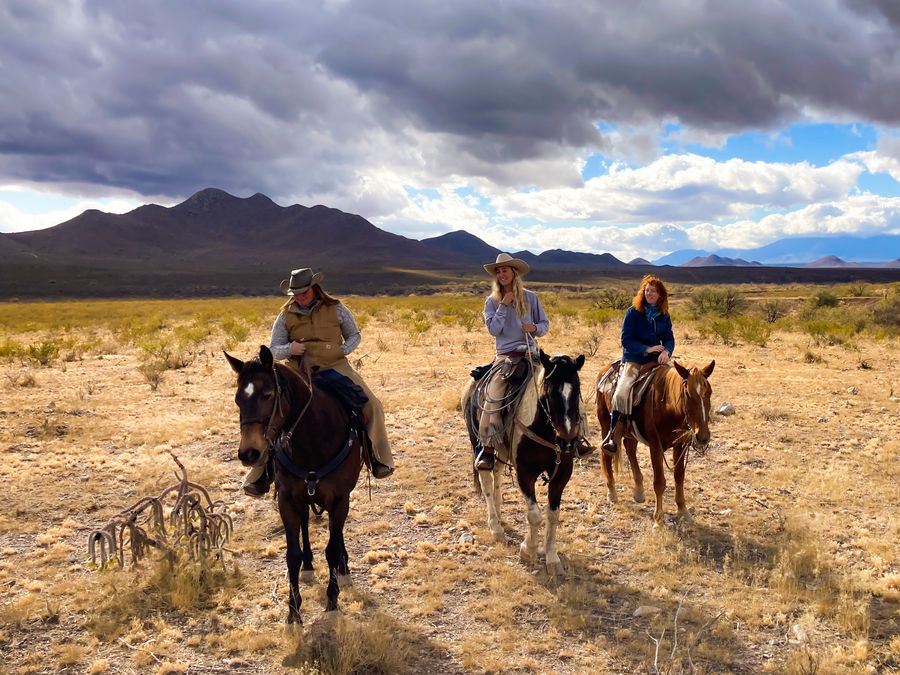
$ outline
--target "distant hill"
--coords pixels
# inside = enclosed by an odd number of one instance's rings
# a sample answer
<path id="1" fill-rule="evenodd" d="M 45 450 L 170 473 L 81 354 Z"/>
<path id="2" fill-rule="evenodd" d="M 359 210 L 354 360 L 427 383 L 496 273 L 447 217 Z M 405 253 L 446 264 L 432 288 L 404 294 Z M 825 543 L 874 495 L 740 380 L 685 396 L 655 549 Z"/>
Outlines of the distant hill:
<path id="1" fill-rule="evenodd" d="M 812 268 L 835 267 L 842 267 L 853 266 L 853 265 L 836 256 L 828 255 L 829 256 L 824 256 L 812 262 L 806 264 L 805 266 Z"/>
<path id="2" fill-rule="evenodd" d="M 641 257 L 638 257 L 631 260 L 626 264 L 630 265 L 652 265 L 653 263 Z"/>
<path id="3" fill-rule="evenodd" d="M 467 257 L 474 261 L 483 260 L 483 264 L 494 261 L 500 250 L 488 244 L 474 235 L 464 230 L 458 230 L 446 234 L 421 240 L 423 244 L 447 250 Z"/>
<path id="4" fill-rule="evenodd" d="M 759 262 L 751 262 L 741 259 L 729 258 L 716 255 L 709 255 L 707 256 L 698 256 L 682 264 L 683 267 L 705 267 L 720 266 L 745 267 L 760 266 Z"/>
<path id="5" fill-rule="evenodd" d="M 757 261 L 765 265 L 805 266 L 827 256 L 838 257 L 849 265 L 868 267 L 878 265 L 900 257 L 900 235 L 881 235 L 870 237 L 858 237 L 847 235 L 836 235 L 819 237 L 797 237 L 781 239 L 761 247 L 749 249 L 720 249 L 713 251 L 690 249 L 677 250 L 654 261 L 659 265 L 682 265 L 694 258 L 715 255 L 725 258 L 737 258 Z"/>
<path id="6" fill-rule="evenodd" d="M 326 272 L 326 286 L 335 292 L 384 293 L 431 292 L 435 287 L 482 293 L 488 280 L 480 266 L 495 259 L 499 250 L 466 231 L 458 231 L 420 241 L 383 231 L 362 217 L 325 206 L 280 206 L 263 194 L 240 198 L 210 187 L 169 208 L 149 203 L 125 214 L 111 214 L 91 209 L 68 221 L 41 231 L 0 234 L 0 298 L 153 296 L 162 297 L 278 294 L 278 283 L 293 267 L 310 266 Z M 885 269 L 734 267 L 720 263 L 699 267 L 667 267 L 659 272 L 669 281 L 688 283 L 768 283 L 898 279 L 896 259 Z M 638 279 L 647 272 L 643 264 L 626 264 L 608 253 L 596 254 L 552 249 L 537 255 L 528 251 L 513 253 L 531 264 L 530 281 L 577 287 L 610 279 Z"/>

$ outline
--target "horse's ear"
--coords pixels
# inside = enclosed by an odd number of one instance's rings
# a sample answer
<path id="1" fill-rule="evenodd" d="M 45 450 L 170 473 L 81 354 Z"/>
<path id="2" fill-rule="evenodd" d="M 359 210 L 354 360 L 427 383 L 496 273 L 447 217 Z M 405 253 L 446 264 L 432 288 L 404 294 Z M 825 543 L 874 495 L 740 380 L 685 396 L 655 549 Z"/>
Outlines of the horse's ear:
<path id="1" fill-rule="evenodd" d="M 686 380 L 689 378 L 690 372 L 688 369 L 680 365 L 680 364 L 673 360 L 672 363 L 678 373 L 682 378 Z"/>
<path id="2" fill-rule="evenodd" d="M 551 365 L 550 360 L 541 348 L 539 351 L 539 359 L 545 370 L 551 370 Z"/>
<path id="3" fill-rule="evenodd" d="M 223 353 L 234 371 L 238 374 L 243 370 L 244 362 L 234 357 L 223 351 Z"/>
<path id="4" fill-rule="evenodd" d="M 575 366 L 577 371 L 581 369 L 583 366 L 585 362 L 585 356 L 582 354 L 575 359 Z"/>
<path id="5" fill-rule="evenodd" d="M 260 348 L 259 358 L 260 362 L 264 367 L 268 369 L 273 367 L 274 363 L 274 358 L 269 348 L 265 345 L 261 345 Z"/>
<path id="6" fill-rule="evenodd" d="M 703 375 L 708 379 L 711 375 L 715 366 L 715 360 L 712 360 L 702 371 Z"/>

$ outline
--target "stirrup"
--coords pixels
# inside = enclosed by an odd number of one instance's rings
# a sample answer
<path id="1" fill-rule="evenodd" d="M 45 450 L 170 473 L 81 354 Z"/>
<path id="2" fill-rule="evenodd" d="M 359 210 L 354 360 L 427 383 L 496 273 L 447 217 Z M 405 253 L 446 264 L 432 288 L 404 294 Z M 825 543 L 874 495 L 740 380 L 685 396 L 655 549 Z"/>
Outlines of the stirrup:
<path id="1" fill-rule="evenodd" d="M 474 465 L 477 470 L 484 471 L 493 470 L 495 463 L 495 454 L 492 452 L 487 452 L 483 447 L 476 456 Z"/>

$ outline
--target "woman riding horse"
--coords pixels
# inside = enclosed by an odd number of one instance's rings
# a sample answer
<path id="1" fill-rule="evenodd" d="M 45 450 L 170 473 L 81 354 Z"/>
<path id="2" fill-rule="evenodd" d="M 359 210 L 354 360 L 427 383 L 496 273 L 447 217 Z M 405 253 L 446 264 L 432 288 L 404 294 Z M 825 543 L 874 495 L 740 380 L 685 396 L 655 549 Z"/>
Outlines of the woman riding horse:
<path id="1" fill-rule="evenodd" d="M 621 332 L 621 343 L 623 348 L 622 367 L 613 398 L 609 430 L 602 442 L 602 451 L 611 456 L 616 455 L 616 427 L 621 415 L 630 415 L 632 411 L 632 388 L 640 373 L 642 365 L 650 363 L 667 364 L 671 358 L 675 345 L 671 319 L 668 312 L 668 293 L 661 279 L 654 275 L 645 275 L 624 317 Z"/>
<path id="2" fill-rule="evenodd" d="M 366 430 L 372 444 L 372 475 L 377 478 L 385 478 L 394 472 L 394 464 L 385 425 L 382 405 L 357 372 L 351 367 L 347 357 L 361 342 L 360 331 L 350 310 L 342 303 L 325 292 L 320 286 L 325 274 L 306 268 L 292 270 L 290 279 L 282 281 L 281 289 L 289 296 L 273 324 L 270 343 L 270 349 L 275 359 L 289 359 L 289 365 L 310 370 L 318 366 L 321 372 L 328 369 L 336 371 L 360 387 L 369 401 L 362 407 L 366 421 Z M 245 478 L 243 486 L 245 493 L 252 496 L 261 496 L 269 490 L 272 478 L 272 458 L 268 457 L 268 462 L 255 466 Z"/>
<path id="3" fill-rule="evenodd" d="M 496 356 L 487 380 L 483 385 L 484 396 L 483 409 L 478 429 L 478 453 L 475 460 L 475 468 L 485 471 L 493 470 L 495 459 L 495 447 L 505 443 L 504 424 L 502 417 L 508 391 L 508 381 L 499 365 L 509 359 L 537 358 L 537 346 L 534 338 L 544 336 L 549 331 L 549 321 L 536 293 L 524 288 L 520 277 L 529 271 L 529 265 L 523 260 L 511 257 L 508 253 L 500 253 L 494 263 L 485 264 L 483 269 L 494 277 L 492 292 L 485 300 L 484 319 L 488 332 L 495 338 Z"/>

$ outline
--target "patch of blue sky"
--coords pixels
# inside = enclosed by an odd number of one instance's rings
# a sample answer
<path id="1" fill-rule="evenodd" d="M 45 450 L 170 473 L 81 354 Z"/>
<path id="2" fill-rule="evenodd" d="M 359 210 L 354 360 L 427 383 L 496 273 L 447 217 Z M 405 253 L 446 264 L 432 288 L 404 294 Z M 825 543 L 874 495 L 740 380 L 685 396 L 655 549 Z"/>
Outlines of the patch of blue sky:
<path id="1" fill-rule="evenodd" d="M 62 195 L 26 190 L 0 190 L 0 201 L 8 203 L 21 212 L 27 214 L 40 214 L 51 211 L 65 210 L 77 204 L 79 200 Z"/>
<path id="2" fill-rule="evenodd" d="M 403 187 L 406 193 L 411 199 L 422 198 L 430 200 L 439 199 L 441 195 L 437 189 L 429 188 L 419 189 L 404 185 Z"/>
<path id="3" fill-rule="evenodd" d="M 587 157 L 584 167 L 581 172 L 582 178 L 586 181 L 592 178 L 608 174 L 609 170 L 609 162 L 604 156 L 597 154 L 592 154 Z"/>
<path id="4" fill-rule="evenodd" d="M 881 172 L 873 174 L 864 171 L 859 177 L 857 181 L 857 186 L 861 192 L 867 192 L 887 197 L 896 197 L 900 196 L 900 183 L 892 178 L 890 174 Z"/>
<path id="5" fill-rule="evenodd" d="M 815 166 L 824 166 L 837 160 L 844 155 L 852 152 L 874 150 L 877 144 L 878 130 L 872 125 L 860 123 L 844 124 L 820 123 L 796 124 L 774 133 L 750 131 L 729 136 L 722 148 L 709 147 L 698 143 L 683 144 L 678 137 L 679 126 L 674 125 L 667 129 L 667 135 L 661 140 L 664 153 L 688 152 L 722 161 L 735 158 L 751 161 L 790 163 L 807 162 Z"/>

